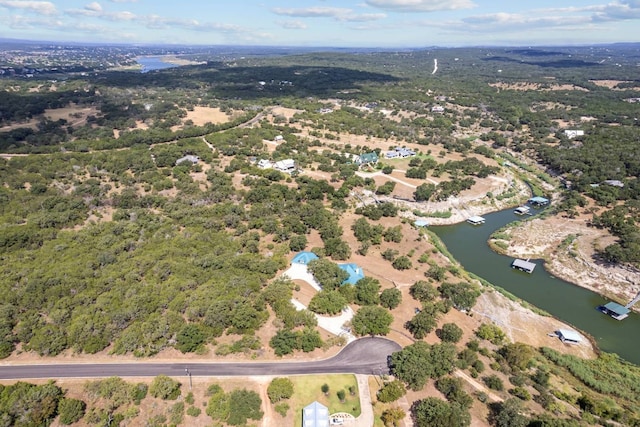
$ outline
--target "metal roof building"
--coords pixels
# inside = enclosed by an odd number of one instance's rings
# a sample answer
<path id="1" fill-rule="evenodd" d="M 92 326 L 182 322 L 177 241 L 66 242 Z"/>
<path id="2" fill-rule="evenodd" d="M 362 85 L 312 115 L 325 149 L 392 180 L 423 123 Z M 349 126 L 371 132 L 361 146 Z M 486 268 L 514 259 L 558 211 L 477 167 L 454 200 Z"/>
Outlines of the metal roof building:
<path id="1" fill-rule="evenodd" d="M 582 341 L 582 337 L 576 331 L 564 329 L 560 329 L 556 332 L 559 338 L 562 342 L 573 344 L 578 344 Z"/>
<path id="2" fill-rule="evenodd" d="M 512 262 L 511 267 L 528 273 L 532 273 L 536 265 L 536 264 L 527 260 L 517 259 L 516 259 Z"/>
<path id="3" fill-rule="evenodd" d="M 329 415 L 328 408 L 316 401 L 315 401 L 303 409 L 303 416 L 302 427 L 329 427 Z"/>

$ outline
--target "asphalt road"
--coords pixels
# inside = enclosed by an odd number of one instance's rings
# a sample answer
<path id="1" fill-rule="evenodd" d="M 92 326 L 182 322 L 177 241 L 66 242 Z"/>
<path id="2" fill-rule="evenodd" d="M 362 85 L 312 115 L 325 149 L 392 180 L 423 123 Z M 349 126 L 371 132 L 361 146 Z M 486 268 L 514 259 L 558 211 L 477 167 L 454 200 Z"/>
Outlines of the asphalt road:
<path id="1" fill-rule="evenodd" d="M 0 379 L 87 378 L 97 378 L 114 376 L 125 377 L 151 377 L 163 374 L 170 376 L 182 376 L 189 373 L 193 376 L 224 376 L 285 375 L 336 373 L 373 374 L 379 375 L 388 373 L 387 357 L 402 348 L 396 343 L 385 338 L 369 337 L 359 339 L 349 344 L 337 355 L 329 359 L 305 362 L 292 362 L 286 361 L 262 363 L 247 362 L 241 363 L 155 363 L 142 360 L 138 363 L 94 364 L 79 363 L 75 364 L 11 365 L 0 365 Z"/>

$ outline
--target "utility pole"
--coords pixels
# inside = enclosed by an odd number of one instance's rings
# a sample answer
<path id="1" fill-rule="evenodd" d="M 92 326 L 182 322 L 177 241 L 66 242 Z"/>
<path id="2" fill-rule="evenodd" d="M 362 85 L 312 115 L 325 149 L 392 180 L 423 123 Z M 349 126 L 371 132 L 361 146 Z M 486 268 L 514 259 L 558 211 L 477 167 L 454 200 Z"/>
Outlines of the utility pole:
<path id="1" fill-rule="evenodd" d="M 188 368 L 185 368 L 186 375 L 187 375 L 189 379 L 189 383 L 190 391 L 192 391 L 192 377 L 191 373 Z"/>

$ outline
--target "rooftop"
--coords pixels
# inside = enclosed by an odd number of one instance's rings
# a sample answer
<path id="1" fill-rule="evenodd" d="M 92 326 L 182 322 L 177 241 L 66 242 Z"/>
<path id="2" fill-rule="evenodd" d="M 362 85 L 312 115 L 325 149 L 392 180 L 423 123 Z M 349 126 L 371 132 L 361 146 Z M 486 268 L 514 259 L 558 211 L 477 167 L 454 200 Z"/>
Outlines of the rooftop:
<path id="1" fill-rule="evenodd" d="M 610 302 L 606 304 L 605 303 L 604 308 L 618 315 L 626 315 L 630 313 L 630 309 L 627 308 L 617 303 L 613 302 Z"/>
<path id="2" fill-rule="evenodd" d="M 339 267 L 343 270 L 347 272 L 350 276 L 342 283 L 344 284 L 348 283 L 354 285 L 361 279 L 365 277 L 364 273 L 361 267 L 354 263 L 348 263 L 346 264 L 340 264 Z"/>
<path id="3" fill-rule="evenodd" d="M 306 265 L 311 261 L 317 259 L 318 259 L 318 257 L 315 253 L 307 251 L 302 251 L 295 255 L 291 262 L 293 264 L 301 264 Z"/>

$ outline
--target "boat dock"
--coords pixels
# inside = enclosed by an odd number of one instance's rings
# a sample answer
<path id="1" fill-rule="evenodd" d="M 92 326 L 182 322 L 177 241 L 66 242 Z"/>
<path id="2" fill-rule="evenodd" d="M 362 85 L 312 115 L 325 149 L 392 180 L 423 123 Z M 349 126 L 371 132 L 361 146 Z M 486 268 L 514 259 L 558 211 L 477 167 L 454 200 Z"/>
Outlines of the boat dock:
<path id="1" fill-rule="evenodd" d="M 467 222 L 473 225 L 480 225 L 485 223 L 485 218 L 480 216 L 472 216 L 467 219 Z"/>
<path id="2" fill-rule="evenodd" d="M 536 264 L 528 260 L 516 259 L 512 262 L 511 267 L 530 274 L 534 271 Z"/>

